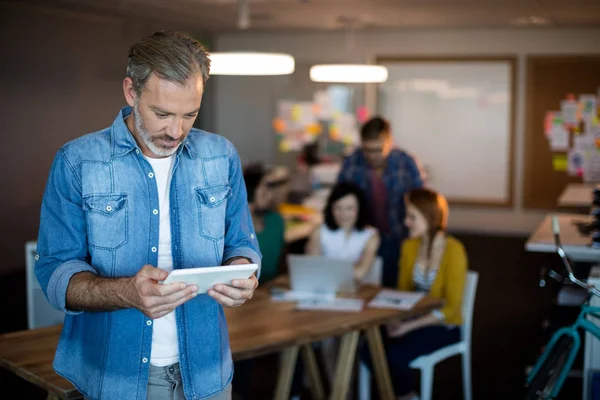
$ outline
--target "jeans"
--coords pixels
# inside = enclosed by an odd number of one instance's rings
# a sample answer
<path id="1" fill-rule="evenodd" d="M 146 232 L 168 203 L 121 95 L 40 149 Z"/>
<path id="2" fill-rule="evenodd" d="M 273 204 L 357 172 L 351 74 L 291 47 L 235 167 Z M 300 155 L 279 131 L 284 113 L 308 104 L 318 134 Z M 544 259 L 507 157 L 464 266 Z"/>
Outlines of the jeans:
<path id="1" fill-rule="evenodd" d="M 405 396 L 414 390 L 413 372 L 409 365 L 413 360 L 423 355 L 429 354 L 439 349 L 460 341 L 460 326 L 449 327 L 444 325 L 426 326 L 425 327 L 412 331 L 405 335 L 398 338 L 389 338 L 383 328 L 382 335 L 394 391 L 396 396 Z M 360 357 L 372 371 L 372 362 L 367 345 L 364 343 L 360 349 Z"/>
<path id="2" fill-rule="evenodd" d="M 150 366 L 147 394 L 147 400 L 185 400 L 181 375 L 178 363 L 163 367 Z M 231 400 L 231 385 L 228 385 L 224 390 L 212 396 L 207 398 L 207 400 Z"/>

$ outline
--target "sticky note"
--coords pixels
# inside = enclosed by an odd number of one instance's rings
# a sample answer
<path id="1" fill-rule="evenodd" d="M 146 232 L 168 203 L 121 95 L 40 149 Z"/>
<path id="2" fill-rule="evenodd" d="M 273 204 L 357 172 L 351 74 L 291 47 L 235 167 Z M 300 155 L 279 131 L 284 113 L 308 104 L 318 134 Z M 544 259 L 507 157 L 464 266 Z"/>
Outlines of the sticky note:
<path id="1" fill-rule="evenodd" d="M 280 118 L 274 118 L 273 123 L 273 129 L 274 129 L 276 133 L 280 134 L 284 133 L 286 129 L 286 125 L 284 120 Z"/>
<path id="2" fill-rule="evenodd" d="M 558 172 L 563 172 L 567 171 L 568 163 L 567 156 L 563 154 L 555 154 L 552 159 L 553 165 L 553 169 Z"/>

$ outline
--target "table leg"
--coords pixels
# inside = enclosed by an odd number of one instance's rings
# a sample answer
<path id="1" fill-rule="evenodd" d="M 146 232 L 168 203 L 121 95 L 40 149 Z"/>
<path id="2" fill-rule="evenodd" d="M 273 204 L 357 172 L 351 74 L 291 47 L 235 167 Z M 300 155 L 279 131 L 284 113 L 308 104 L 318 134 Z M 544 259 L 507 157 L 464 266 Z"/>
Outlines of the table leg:
<path id="1" fill-rule="evenodd" d="M 333 385 L 330 399 L 337 400 L 346 399 L 349 388 L 351 377 L 354 365 L 354 360 L 356 353 L 360 331 L 354 331 L 345 334 L 342 336 Z"/>
<path id="2" fill-rule="evenodd" d="M 367 339 L 376 379 L 381 399 L 390 400 L 394 399 L 393 387 L 392 387 L 388 364 L 379 328 L 378 326 L 374 326 L 366 330 Z"/>
<path id="3" fill-rule="evenodd" d="M 282 353 L 279 375 L 278 376 L 274 400 L 289 400 L 292 382 L 295 369 L 299 348 L 299 346 L 293 346 L 283 350 Z"/>
<path id="4" fill-rule="evenodd" d="M 313 399 L 320 400 L 325 399 L 324 391 L 316 358 L 311 344 L 306 344 L 302 346 L 301 352 L 304 364 L 309 376 L 311 384 L 310 388 Z"/>

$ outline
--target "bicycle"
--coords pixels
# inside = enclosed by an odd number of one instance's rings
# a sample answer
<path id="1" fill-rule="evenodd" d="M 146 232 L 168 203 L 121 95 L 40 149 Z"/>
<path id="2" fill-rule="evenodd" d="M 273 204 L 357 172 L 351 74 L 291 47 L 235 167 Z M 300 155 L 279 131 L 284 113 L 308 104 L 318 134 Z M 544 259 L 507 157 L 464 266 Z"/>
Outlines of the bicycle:
<path id="1" fill-rule="evenodd" d="M 553 334 L 548 344 L 527 377 L 526 382 L 526 400 L 539 399 L 555 399 L 558 395 L 578 353 L 581 345 L 581 341 L 578 330 L 582 330 L 590 333 L 600 341 L 600 327 L 585 317 L 589 316 L 600 318 L 600 307 L 592 307 L 589 303 L 592 296 L 600 296 L 600 291 L 595 287 L 575 278 L 571 264 L 561 244 L 558 218 L 552 217 L 552 226 L 556 250 L 567 270 L 569 281 L 587 290 L 588 294 L 585 301 L 581 305 L 581 311 L 575 322 L 571 325 L 560 328 Z"/>

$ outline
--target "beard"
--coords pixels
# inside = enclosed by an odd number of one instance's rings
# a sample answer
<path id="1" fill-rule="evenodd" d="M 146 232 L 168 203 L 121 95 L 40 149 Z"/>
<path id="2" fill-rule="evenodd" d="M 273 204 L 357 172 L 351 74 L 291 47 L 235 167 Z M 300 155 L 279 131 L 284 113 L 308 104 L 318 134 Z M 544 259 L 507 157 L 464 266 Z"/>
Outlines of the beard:
<path id="1" fill-rule="evenodd" d="M 174 154 L 178 149 L 186 135 L 182 135 L 177 146 L 170 148 L 165 148 L 154 142 L 159 139 L 174 140 L 167 135 L 160 137 L 153 137 L 145 127 L 144 121 L 139 109 L 139 103 L 136 98 L 133 113 L 135 126 L 139 136 L 144 143 L 153 154 L 162 157 L 168 157 Z"/>

